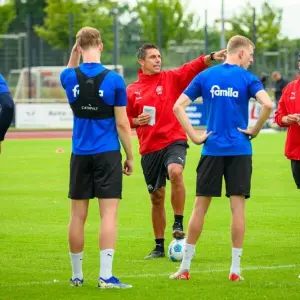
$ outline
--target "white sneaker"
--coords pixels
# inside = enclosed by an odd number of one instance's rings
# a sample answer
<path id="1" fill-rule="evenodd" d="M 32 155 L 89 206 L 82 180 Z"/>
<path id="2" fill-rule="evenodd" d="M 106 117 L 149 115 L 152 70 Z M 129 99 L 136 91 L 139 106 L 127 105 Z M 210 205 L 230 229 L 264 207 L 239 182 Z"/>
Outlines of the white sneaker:
<path id="1" fill-rule="evenodd" d="M 82 286 L 84 281 L 83 279 L 76 278 L 72 279 L 71 277 L 70 281 L 70 285 L 74 287 L 77 286 L 75 287 L 80 287 Z"/>
<path id="2" fill-rule="evenodd" d="M 185 270 L 181 272 L 179 271 L 169 276 L 170 279 L 179 280 L 189 280 L 190 278 L 189 271 L 187 270 Z"/>
<path id="3" fill-rule="evenodd" d="M 132 288 L 132 285 L 122 283 L 119 279 L 113 276 L 108 279 L 104 279 L 100 277 L 98 283 L 98 288 L 104 289 L 109 288 L 114 288 L 123 289 Z"/>

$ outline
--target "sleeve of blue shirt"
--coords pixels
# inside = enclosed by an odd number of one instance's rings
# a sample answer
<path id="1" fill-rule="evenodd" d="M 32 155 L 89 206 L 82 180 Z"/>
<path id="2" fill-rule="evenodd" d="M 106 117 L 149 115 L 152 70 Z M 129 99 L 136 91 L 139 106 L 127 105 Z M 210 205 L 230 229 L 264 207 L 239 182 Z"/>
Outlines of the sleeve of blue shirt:
<path id="1" fill-rule="evenodd" d="M 118 75 L 115 80 L 116 80 L 116 85 L 115 102 L 115 106 L 125 106 L 127 105 L 127 101 L 126 86 L 124 81 L 122 77 Z"/>
<path id="2" fill-rule="evenodd" d="M 60 76 L 60 80 L 63 87 L 66 91 L 67 98 L 69 103 L 71 103 L 77 99 L 78 95 L 78 93 L 75 93 L 73 89 L 74 89 L 77 84 L 78 84 L 76 75 L 75 70 L 74 68 L 67 68 L 63 70 Z M 77 96 L 74 96 L 74 92 L 75 94 Z"/>
<path id="3" fill-rule="evenodd" d="M 12 121 L 14 112 L 14 103 L 12 98 L 7 84 L 3 77 L 2 77 L 0 73 L 0 142 L 4 140 L 5 135 Z"/>
<path id="4" fill-rule="evenodd" d="M 192 81 L 183 93 L 184 94 L 190 98 L 193 101 L 202 96 L 202 89 L 201 84 L 202 78 L 201 73 L 197 75 Z"/>
<path id="5" fill-rule="evenodd" d="M 0 73 L 0 94 L 4 93 L 8 93 L 10 92 L 8 86 L 6 82 Z"/>
<path id="6" fill-rule="evenodd" d="M 256 94 L 260 91 L 265 89 L 264 88 L 261 82 L 255 75 L 251 74 L 249 81 L 249 92 L 251 97 L 255 98 Z"/>
<path id="7" fill-rule="evenodd" d="M 63 70 L 60 76 L 60 80 L 62 85 L 64 89 L 66 89 L 67 79 L 68 76 L 73 72 L 74 72 L 73 70 L 75 69 L 72 68 L 67 68 Z"/>

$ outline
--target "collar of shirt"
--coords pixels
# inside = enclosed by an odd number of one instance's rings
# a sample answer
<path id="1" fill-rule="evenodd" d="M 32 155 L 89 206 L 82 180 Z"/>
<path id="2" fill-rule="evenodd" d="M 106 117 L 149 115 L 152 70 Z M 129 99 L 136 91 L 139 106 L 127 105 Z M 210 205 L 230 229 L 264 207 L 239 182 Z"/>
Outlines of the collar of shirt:
<path id="1" fill-rule="evenodd" d="M 147 75 L 149 74 L 144 74 L 142 70 L 140 70 L 142 69 L 138 70 L 138 77 L 140 81 L 151 81 L 158 78 L 161 73 L 160 71 L 158 74 Z"/>

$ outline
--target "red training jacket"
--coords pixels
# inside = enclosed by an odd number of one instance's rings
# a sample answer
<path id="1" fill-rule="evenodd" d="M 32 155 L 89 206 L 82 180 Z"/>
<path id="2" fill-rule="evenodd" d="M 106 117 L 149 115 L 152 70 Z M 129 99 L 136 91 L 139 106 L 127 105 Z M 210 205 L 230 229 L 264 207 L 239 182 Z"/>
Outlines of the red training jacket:
<path id="1" fill-rule="evenodd" d="M 134 127 L 132 119 L 138 117 L 143 111 L 143 106 L 154 106 L 156 110 L 156 122 L 154 126 L 147 125 L 143 126 L 138 126 L 136 130 L 140 146 L 140 154 L 143 155 L 160 150 L 179 140 L 188 140 L 184 131 L 173 112 L 173 107 L 176 101 L 195 76 L 208 67 L 204 62 L 204 55 L 176 69 L 163 71 L 154 75 L 144 75 L 140 69 L 138 73 L 138 80 L 127 87 L 127 94 L 128 100 L 127 113 L 132 129 Z"/>
<path id="2" fill-rule="evenodd" d="M 300 79 L 297 79 L 288 84 L 284 89 L 278 105 L 278 108 L 275 114 L 275 120 L 278 125 L 282 127 L 288 127 L 286 142 L 285 147 L 285 155 L 288 159 L 293 160 L 300 160 L 300 126 L 296 123 L 291 125 L 287 125 L 282 123 L 282 118 L 287 115 L 296 113 L 300 114 Z"/>

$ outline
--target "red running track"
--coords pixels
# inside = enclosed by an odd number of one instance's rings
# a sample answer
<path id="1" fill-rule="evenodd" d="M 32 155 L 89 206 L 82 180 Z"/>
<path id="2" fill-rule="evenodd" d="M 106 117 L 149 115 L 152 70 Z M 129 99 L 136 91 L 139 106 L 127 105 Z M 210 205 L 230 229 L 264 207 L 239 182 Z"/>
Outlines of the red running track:
<path id="1" fill-rule="evenodd" d="M 5 135 L 5 139 L 48 139 L 67 138 L 71 138 L 72 136 L 72 131 L 10 131 Z"/>

